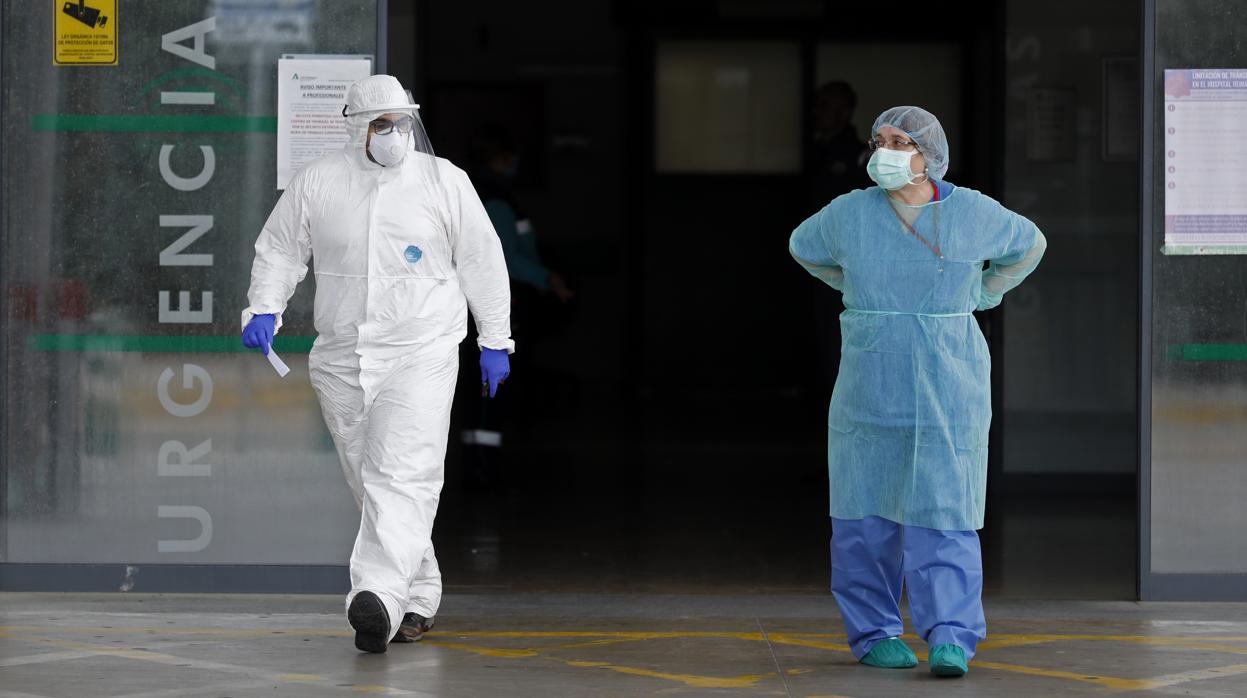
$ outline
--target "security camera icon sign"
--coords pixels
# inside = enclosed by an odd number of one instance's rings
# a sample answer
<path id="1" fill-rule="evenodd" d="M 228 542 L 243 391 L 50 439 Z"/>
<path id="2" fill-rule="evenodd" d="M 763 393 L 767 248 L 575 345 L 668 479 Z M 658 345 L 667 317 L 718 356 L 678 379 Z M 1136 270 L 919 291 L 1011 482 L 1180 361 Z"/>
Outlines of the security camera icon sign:
<path id="1" fill-rule="evenodd" d="M 85 0 L 79 0 L 75 2 L 66 1 L 63 7 L 63 13 L 77 20 L 91 28 L 102 28 L 107 24 L 108 18 L 102 15 L 99 9 L 88 7 Z"/>

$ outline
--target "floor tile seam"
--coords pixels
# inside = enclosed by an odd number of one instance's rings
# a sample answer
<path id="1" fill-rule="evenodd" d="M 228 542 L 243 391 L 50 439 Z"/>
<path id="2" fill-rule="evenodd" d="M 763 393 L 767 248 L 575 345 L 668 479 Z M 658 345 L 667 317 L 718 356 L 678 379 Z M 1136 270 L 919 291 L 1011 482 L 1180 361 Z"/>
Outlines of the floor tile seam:
<path id="1" fill-rule="evenodd" d="M 788 698 L 792 698 L 792 692 L 787 680 L 784 669 L 777 655 L 765 629 L 760 619 L 754 618 L 756 623 L 772 659 L 777 673 L 782 683 Z"/>

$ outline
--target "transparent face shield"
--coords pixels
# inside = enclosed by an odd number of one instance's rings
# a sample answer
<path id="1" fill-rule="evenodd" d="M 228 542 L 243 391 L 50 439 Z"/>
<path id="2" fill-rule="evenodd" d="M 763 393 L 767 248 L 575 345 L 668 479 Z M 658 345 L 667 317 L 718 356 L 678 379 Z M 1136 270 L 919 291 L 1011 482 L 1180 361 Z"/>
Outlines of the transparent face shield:
<path id="1" fill-rule="evenodd" d="M 448 197 L 444 187 L 438 162 L 432 145 L 417 109 L 400 109 L 381 111 L 364 111 L 352 113 L 344 106 L 343 113 L 349 138 L 349 147 L 354 148 L 356 157 L 385 168 L 402 169 L 406 177 L 415 181 L 431 200 L 437 202 L 442 221 L 448 221 Z"/>

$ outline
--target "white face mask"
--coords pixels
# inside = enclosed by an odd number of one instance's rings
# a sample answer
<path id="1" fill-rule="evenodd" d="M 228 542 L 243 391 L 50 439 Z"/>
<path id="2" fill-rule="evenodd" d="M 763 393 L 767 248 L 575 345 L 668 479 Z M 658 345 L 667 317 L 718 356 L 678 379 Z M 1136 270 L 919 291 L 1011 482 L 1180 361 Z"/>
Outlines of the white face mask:
<path id="1" fill-rule="evenodd" d="M 914 175 L 911 166 L 911 161 L 918 151 L 898 151 L 884 148 L 880 148 L 874 152 L 867 165 L 867 172 L 871 179 L 884 189 L 891 191 L 902 189 L 907 185 L 921 182 L 924 175 Z"/>
<path id="2" fill-rule="evenodd" d="M 374 161 L 386 168 L 397 164 L 403 160 L 407 153 L 408 134 L 401 134 L 395 129 L 388 134 L 382 135 L 372 134 L 368 147 L 368 151 Z"/>

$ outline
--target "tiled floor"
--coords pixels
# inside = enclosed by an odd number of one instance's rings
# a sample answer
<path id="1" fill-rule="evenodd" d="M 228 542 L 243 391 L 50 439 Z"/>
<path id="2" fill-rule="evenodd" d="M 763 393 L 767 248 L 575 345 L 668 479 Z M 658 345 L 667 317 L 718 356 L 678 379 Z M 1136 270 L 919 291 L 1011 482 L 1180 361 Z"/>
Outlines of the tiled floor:
<path id="1" fill-rule="evenodd" d="M 1242 696 L 1247 665 L 1247 605 L 988 600 L 990 636 L 965 679 L 935 679 L 923 665 L 911 670 L 879 670 L 858 665 L 847 651 L 831 599 L 821 594 L 775 595 L 449 594 L 435 629 L 420 645 L 393 645 L 385 656 L 357 653 L 342 619 L 340 598 L 319 596 L 113 595 L 0 594 L 0 698 L 104 696 L 302 696 L 376 694 L 427 696 L 608 696 L 687 695 L 861 696 L 904 695 L 1014 696 L 1131 694 L 1144 695 Z M 922 658 L 925 648 L 916 637 L 905 638 Z"/>

